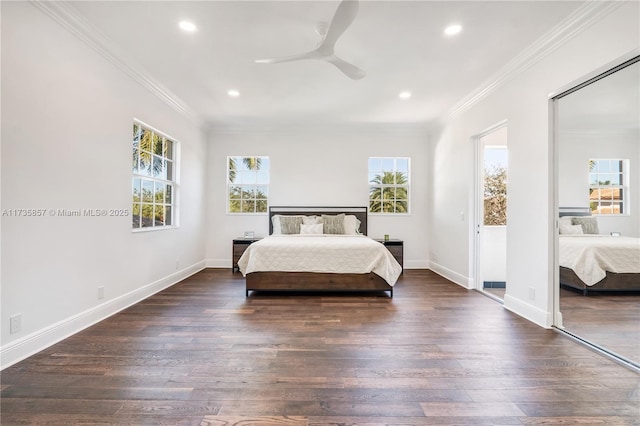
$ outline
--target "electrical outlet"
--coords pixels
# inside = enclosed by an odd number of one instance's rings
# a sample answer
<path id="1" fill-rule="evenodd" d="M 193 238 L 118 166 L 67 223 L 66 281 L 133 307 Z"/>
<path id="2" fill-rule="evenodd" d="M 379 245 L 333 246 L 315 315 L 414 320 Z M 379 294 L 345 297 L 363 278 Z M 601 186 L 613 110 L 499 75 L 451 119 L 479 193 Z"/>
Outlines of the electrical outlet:
<path id="1" fill-rule="evenodd" d="M 10 333 L 12 334 L 20 332 L 22 327 L 21 323 L 22 321 L 21 314 L 17 314 L 10 317 Z"/>
<path id="2" fill-rule="evenodd" d="M 533 287 L 529 287 L 529 299 L 531 300 L 535 300 L 535 288 Z"/>
<path id="3" fill-rule="evenodd" d="M 178 270 L 180 266 L 180 264 L 179 260 L 176 260 L 175 265 L 175 269 Z"/>
<path id="4" fill-rule="evenodd" d="M 98 298 L 99 300 L 104 298 L 104 286 L 100 286 L 99 288 L 98 286 Z"/>

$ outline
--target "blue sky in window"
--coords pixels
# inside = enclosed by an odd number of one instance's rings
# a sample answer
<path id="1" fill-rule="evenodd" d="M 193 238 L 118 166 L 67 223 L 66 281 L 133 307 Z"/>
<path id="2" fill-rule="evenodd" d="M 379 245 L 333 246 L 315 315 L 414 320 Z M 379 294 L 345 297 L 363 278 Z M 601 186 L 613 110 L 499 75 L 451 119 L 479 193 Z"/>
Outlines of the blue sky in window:
<path id="1" fill-rule="evenodd" d="M 593 168 L 590 161 L 589 166 L 590 170 L 589 177 L 590 185 L 595 185 L 604 184 L 605 181 L 612 185 L 622 185 L 622 161 L 615 159 L 598 159 L 596 160 L 590 160 L 594 162 Z"/>
<path id="2" fill-rule="evenodd" d="M 401 157 L 389 157 L 385 158 L 381 157 L 369 157 L 368 167 L 370 172 L 378 172 L 383 171 L 392 172 L 397 171 L 401 172 L 408 173 L 409 169 L 409 159 Z"/>
<path id="3" fill-rule="evenodd" d="M 234 157 L 237 169 L 237 177 L 234 183 L 241 184 L 248 184 L 269 185 L 269 176 L 270 162 L 268 157 L 261 157 L 261 165 L 260 170 L 250 170 L 242 160 L 245 157 L 239 156 Z"/>
<path id="4" fill-rule="evenodd" d="M 501 166 L 508 169 L 508 151 L 506 147 L 485 147 L 484 158 L 485 167 L 497 166 Z"/>
<path id="5" fill-rule="evenodd" d="M 621 160 L 613 160 L 605 159 L 603 160 L 593 160 L 596 164 L 593 171 L 596 172 L 603 173 L 612 172 L 617 173 L 621 172 Z"/>

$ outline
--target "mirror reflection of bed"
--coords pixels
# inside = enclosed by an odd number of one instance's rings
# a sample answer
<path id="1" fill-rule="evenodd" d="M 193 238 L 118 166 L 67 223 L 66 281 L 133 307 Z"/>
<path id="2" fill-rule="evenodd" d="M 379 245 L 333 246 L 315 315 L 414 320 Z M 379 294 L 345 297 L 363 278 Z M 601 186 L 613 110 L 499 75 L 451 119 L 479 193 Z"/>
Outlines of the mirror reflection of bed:
<path id="1" fill-rule="evenodd" d="M 558 255 L 560 294 L 559 305 L 561 326 L 570 333 L 632 363 L 640 364 L 640 172 L 640 63 L 636 57 L 617 70 L 556 100 L 556 140 L 558 156 Z"/>
<path id="2" fill-rule="evenodd" d="M 593 216 L 590 208 L 561 208 L 559 214 L 559 267 L 560 285 L 565 288 L 579 290 L 584 296 L 596 292 L 640 292 L 640 238 L 626 235 L 613 231 L 605 235 L 599 232 L 598 216 Z"/>

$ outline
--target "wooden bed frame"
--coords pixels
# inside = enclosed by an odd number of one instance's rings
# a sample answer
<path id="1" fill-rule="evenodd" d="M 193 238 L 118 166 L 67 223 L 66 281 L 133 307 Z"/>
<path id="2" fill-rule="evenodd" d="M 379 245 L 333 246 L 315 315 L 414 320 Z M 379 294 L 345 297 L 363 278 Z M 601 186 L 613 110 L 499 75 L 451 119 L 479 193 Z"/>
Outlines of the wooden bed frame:
<path id="1" fill-rule="evenodd" d="M 606 291 L 627 292 L 640 292 L 640 274 L 632 273 L 615 273 L 607 271 L 605 278 L 595 284 L 590 286 L 583 282 L 575 273 L 572 269 L 560 266 L 559 269 L 559 282 L 562 287 L 580 290 L 586 296 L 590 292 Z M 559 217 L 566 216 L 590 216 L 591 212 L 589 207 L 560 207 Z"/>
<path id="2" fill-rule="evenodd" d="M 570 288 L 582 291 L 585 296 L 590 292 L 607 291 L 617 291 L 640 292 L 640 274 L 634 273 L 615 273 L 607 271 L 605 278 L 595 284 L 590 286 L 585 284 L 570 268 L 560 267 L 560 285 L 566 288 Z"/>
<path id="3" fill-rule="evenodd" d="M 389 291 L 389 297 L 393 297 L 393 288 L 381 277 L 374 273 L 358 274 L 315 273 L 311 272 L 273 272 L 255 272 L 246 274 L 246 296 L 252 291 L 325 292 L 354 292 Z M 343 213 L 356 216 L 360 221 L 359 233 L 367 236 L 367 227 L 368 207 L 304 207 L 270 206 L 268 215 L 269 225 L 269 234 L 273 233 L 272 216 L 277 215 L 317 215 L 328 214 L 333 215 Z"/>

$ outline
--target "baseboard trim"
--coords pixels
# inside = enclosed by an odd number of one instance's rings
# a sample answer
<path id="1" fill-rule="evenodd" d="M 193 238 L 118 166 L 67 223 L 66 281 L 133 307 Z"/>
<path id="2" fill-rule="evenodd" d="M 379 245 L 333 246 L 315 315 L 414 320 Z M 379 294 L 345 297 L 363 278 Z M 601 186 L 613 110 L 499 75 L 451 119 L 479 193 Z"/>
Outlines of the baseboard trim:
<path id="1" fill-rule="evenodd" d="M 469 278 L 462 275 L 458 273 L 443 266 L 433 262 L 429 262 L 429 269 L 441 276 L 467 289 L 471 289 L 470 284 L 471 280 Z"/>
<path id="2" fill-rule="evenodd" d="M 508 310 L 540 326 L 544 328 L 551 328 L 553 323 L 553 316 L 552 312 L 547 312 L 511 296 L 507 293 L 504 297 L 504 302 L 503 306 Z"/>
<path id="3" fill-rule="evenodd" d="M 188 267 L 111 300 L 65 319 L 0 347 L 0 371 L 45 349 L 62 340 L 87 328 L 181 281 L 205 268 L 205 261 L 201 261 Z"/>
<path id="4" fill-rule="evenodd" d="M 429 263 L 428 261 L 418 260 L 404 260 L 403 263 L 403 268 L 406 269 L 429 269 Z"/>

